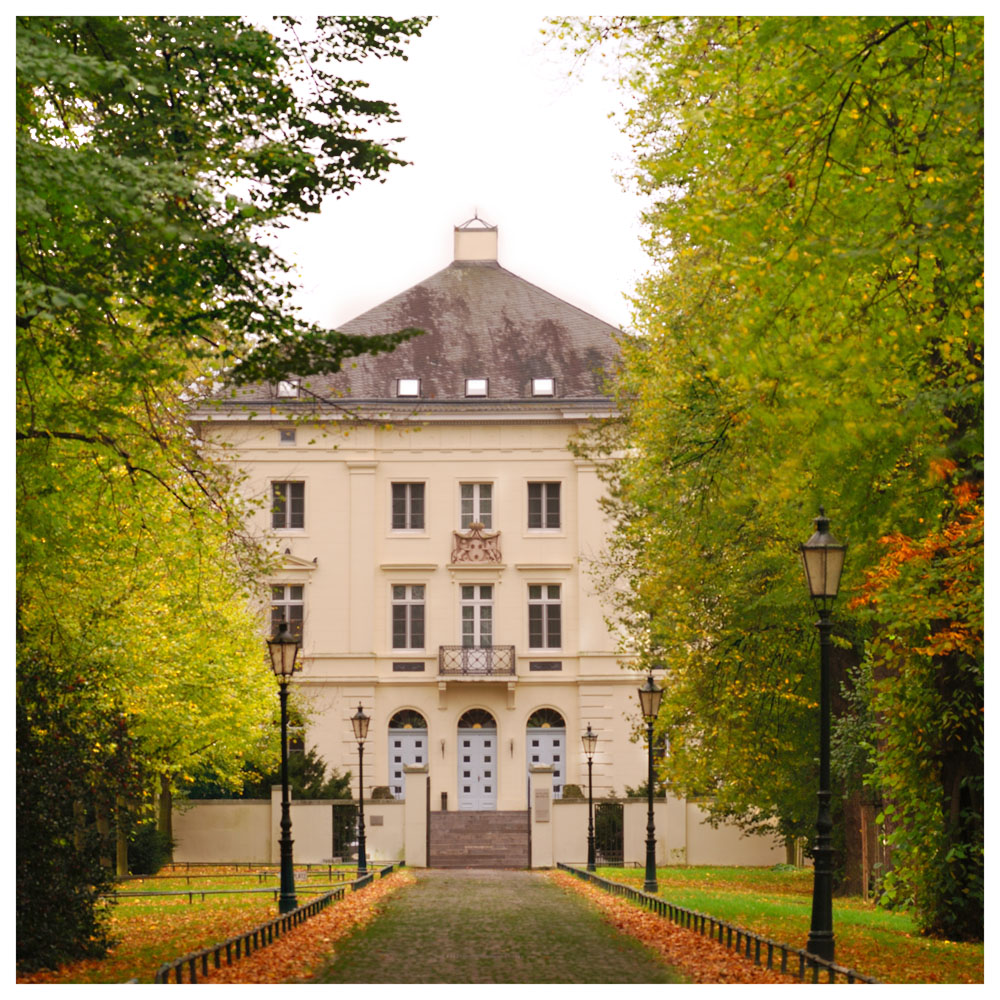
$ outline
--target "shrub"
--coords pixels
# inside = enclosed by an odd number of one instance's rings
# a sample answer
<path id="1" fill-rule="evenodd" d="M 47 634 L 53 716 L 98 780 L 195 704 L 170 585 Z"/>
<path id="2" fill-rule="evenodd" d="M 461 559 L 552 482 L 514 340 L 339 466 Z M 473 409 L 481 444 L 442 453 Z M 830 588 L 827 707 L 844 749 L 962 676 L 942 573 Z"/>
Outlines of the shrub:
<path id="1" fill-rule="evenodd" d="M 157 873 L 170 858 L 174 844 L 170 837 L 157 829 L 154 821 L 148 821 L 137 826 L 128 844 L 128 864 L 130 873 L 140 875 L 152 875 Z"/>

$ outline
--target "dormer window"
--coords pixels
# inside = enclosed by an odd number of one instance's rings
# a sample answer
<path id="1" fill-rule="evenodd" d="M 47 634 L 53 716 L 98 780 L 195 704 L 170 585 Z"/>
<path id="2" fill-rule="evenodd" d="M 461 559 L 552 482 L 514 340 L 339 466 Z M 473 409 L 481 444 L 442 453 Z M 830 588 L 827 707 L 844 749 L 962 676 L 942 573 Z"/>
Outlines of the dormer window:
<path id="1" fill-rule="evenodd" d="M 398 378 L 396 386 L 396 393 L 398 397 L 419 397 L 420 393 L 420 379 L 416 378 Z"/>
<path id="2" fill-rule="evenodd" d="M 532 396 L 550 396 L 554 395 L 554 379 L 550 377 L 548 378 L 532 378 Z"/>
<path id="3" fill-rule="evenodd" d="M 296 379 L 278 381 L 277 392 L 278 397 L 283 398 L 297 398 L 299 395 L 300 382 Z"/>
<path id="4" fill-rule="evenodd" d="M 465 383 L 465 395 L 468 397 L 484 397 L 488 395 L 488 379 L 482 378 L 468 378 Z"/>

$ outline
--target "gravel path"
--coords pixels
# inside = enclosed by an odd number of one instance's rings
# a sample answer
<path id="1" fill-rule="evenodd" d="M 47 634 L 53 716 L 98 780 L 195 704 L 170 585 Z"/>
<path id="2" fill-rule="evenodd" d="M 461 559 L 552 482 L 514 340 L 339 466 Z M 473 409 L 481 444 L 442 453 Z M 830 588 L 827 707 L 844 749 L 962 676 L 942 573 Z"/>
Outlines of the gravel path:
<path id="1" fill-rule="evenodd" d="M 336 948 L 332 961 L 313 981 L 339 983 L 678 983 L 678 975 L 638 942 L 610 927 L 583 899 L 552 884 L 542 874 L 525 871 L 451 870 L 416 870 L 417 885 L 391 897 L 383 916 Z"/>

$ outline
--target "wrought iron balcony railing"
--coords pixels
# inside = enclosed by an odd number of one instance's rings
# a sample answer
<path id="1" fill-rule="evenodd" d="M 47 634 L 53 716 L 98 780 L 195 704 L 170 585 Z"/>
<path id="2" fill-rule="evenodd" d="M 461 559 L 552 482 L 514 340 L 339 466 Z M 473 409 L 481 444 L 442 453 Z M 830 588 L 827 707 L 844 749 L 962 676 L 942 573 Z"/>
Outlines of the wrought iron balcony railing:
<path id="1" fill-rule="evenodd" d="M 473 677 L 490 676 L 515 677 L 515 646 L 439 646 L 439 674 L 446 676 L 468 676 Z"/>

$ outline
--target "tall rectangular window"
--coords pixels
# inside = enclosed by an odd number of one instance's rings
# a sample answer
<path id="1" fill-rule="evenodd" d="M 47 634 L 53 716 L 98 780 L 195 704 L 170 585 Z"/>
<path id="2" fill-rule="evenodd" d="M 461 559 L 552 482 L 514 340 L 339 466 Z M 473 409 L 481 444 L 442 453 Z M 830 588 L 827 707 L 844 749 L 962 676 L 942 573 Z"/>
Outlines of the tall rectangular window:
<path id="1" fill-rule="evenodd" d="M 423 649 L 425 640 L 425 587 L 421 585 L 392 585 L 392 645 L 394 649 Z"/>
<path id="2" fill-rule="evenodd" d="M 493 585 L 461 585 L 461 608 L 462 646 L 467 647 L 491 647 L 493 635 Z"/>
<path id="3" fill-rule="evenodd" d="M 425 505 L 425 487 L 423 483 L 392 483 L 392 530 L 423 530 L 425 525 L 424 513 Z"/>
<path id="4" fill-rule="evenodd" d="M 472 523 L 480 523 L 487 529 L 492 529 L 492 484 L 486 483 L 463 483 L 460 487 L 461 511 L 461 529 L 468 529 Z"/>
<path id="5" fill-rule="evenodd" d="M 300 585 L 271 585 L 271 636 L 277 634 L 279 625 L 284 622 L 288 624 L 288 631 L 301 640 L 303 632 L 304 604 L 304 587 Z"/>
<path id="6" fill-rule="evenodd" d="M 304 528 L 304 482 L 272 482 L 271 486 L 272 494 L 272 528 L 278 529 L 299 528 Z"/>
<path id="7" fill-rule="evenodd" d="M 528 529 L 559 529 L 561 525 L 560 500 L 560 482 L 530 482 L 528 486 Z"/>
<path id="8" fill-rule="evenodd" d="M 559 585 L 529 585 L 529 648 L 538 649 L 557 648 L 561 647 L 561 605 Z"/>

